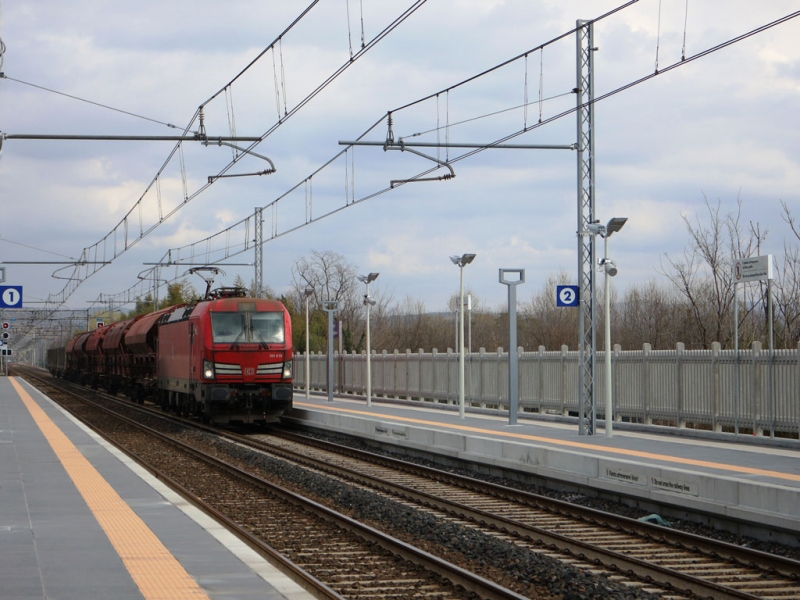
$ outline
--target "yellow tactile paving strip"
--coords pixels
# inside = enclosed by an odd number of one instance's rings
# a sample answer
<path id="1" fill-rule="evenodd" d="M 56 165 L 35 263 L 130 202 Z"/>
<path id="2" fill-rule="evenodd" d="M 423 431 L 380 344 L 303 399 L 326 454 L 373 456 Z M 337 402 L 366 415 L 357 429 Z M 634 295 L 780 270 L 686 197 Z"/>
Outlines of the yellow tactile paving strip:
<path id="1" fill-rule="evenodd" d="M 800 482 L 800 475 L 795 474 L 722 463 L 692 459 L 667 455 L 591 444 L 511 432 L 491 430 L 463 425 L 457 425 L 411 418 L 388 415 L 380 415 L 399 422 L 405 422 L 473 433 L 488 434 L 508 438 L 527 441 L 543 442 L 557 446 L 561 446 L 655 460 L 716 469 L 740 474 L 757 475 L 792 481 Z M 370 417 L 376 417 L 375 413 L 343 408 L 304 403 L 295 401 L 293 406 Z"/>
<path id="2" fill-rule="evenodd" d="M 198 600 L 209 599 L 206 594 L 156 536 L 122 499 L 14 378 L 9 378 L 17 392 L 121 558 L 126 568 L 146 600 Z"/>

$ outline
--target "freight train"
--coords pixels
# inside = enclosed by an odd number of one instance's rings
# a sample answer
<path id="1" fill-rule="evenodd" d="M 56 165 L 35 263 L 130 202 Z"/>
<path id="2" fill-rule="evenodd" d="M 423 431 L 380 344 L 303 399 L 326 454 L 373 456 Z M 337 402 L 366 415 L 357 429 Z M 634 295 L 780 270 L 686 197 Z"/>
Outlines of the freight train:
<path id="1" fill-rule="evenodd" d="M 285 306 L 277 300 L 247 297 L 241 288 L 221 288 L 206 294 L 206 299 L 193 304 L 181 304 L 78 334 L 63 347 L 47 350 L 47 367 L 54 376 L 115 394 L 121 392 L 140 404 L 147 399 L 169 410 L 185 415 L 193 415 L 208 423 L 275 423 L 282 414 L 291 409 L 293 396 L 292 377 L 293 359 L 291 321 Z"/>

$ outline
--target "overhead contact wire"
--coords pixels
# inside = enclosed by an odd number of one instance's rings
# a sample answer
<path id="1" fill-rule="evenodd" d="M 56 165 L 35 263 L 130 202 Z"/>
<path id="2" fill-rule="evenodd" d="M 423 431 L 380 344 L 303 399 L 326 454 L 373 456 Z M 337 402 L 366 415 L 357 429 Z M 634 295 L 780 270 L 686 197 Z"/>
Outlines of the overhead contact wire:
<path id="1" fill-rule="evenodd" d="M 799 10 L 741 35 L 684 59 L 657 72 L 649 74 L 600 96 L 580 107 L 575 107 L 543 120 L 529 129 L 537 128 L 568 115 L 593 103 L 597 103 L 689 62 L 696 60 L 783 23 L 800 16 Z M 333 215 L 345 209 L 383 194 L 395 188 L 386 187 L 380 190 L 366 195 L 350 204 L 332 210 L 316 218 L 312 217 L 305 222 L 289 228 L 285 231 L 276 234 L 275 238 L 287 235 L 312 223 Z M 524 129 L 508 135 L 491 143 L 456 157 L 449 162 L 457 162 L 497 145 L 501 144 L 525 133 Z M 310 177 L 303 180 L 264 208 L 273 205 L 293 192 L 312 177 L 325 169 L 348 151 L 344 149 L 314 171 Z M 402 108 L 412 106 L 443 92 L 457 87 L 480 76 L 476 75 L 456 85 L 406 105 Z M 199 244 L 208 242 L 224 232 L 220 232 L 202 240 L 177 249 L 186 248 L 193 249 Z M 356 139 L 361 140 L 384 121 L 383 116 Z M 415 178 L 422 177 L 440 168 L 436 166 L 420 173 Z M 612 14 L 638 1 L 634 0 L 608 13 Z M 240 225 L 242 221 L 225 229 L 225 233 Z M 486 74 L 496 69 L 496 67 L 482 73 Z M 503 62 L 503 65 L 510 64 L 513 60 Z M 563 35 L 553 39 L 563 39 Z M 548 44 L 535 48 L 540 49 Z M 240 252 L 229 255 L 234 256 Z M 601 17 L 593 21 L 599 21 Z"/>
<path id="2" fill-rule="evenodd" d="M 310 94 L 290 111 L 286 100 L 285 79 L 281 52 L 282 86 L 285 113 L 284 119 L 279 121 L 263 134 L 259 142 L 254 142 L 241 154 L 233 159 L 219 174 L 224 174 L 244 156 L 279 127 L 286 119 L 297 112 L 326 87 L 355 61 L 350 61 L 338 69 Z M 354 55 L 355 60 L 382 40 L 428 0 L 417 0 L 413 4 L 376 36 L 359 52 Z M 75 270 L 68 283 L 59 293 L 50 295 L 48 302 L 62 304 L 88 276 L 83 278 L 74 276 L 80 274 Z M 185 129 L 184 134 L 188 132 L 191 126 L 197 119 L 203 107 L 216 97 L 241 76 L 262 56 L 273 46 L 266 48 L 228 83 L 199 107 Z M 189 195 L 186 183 L 184 166 L 181 171 L 184 182 L 184 203 L 178 205 L 165 216 L 164 220 L 168 219 L 184 205 L 206 190 L 212 184 L 206 183 Z M 130 209 L 122 221 L 108 234 L 94 245 L 99 244 L 121 226 L 125 227 L 127 236 L 127 220 L 152 187 L 155 177 L 135 205 Z M 320 0 L 314 0 L 277 39 L 280 51 L 282 36 L 293 28 Z M 161 221 L 146 230 L 143 236 L 129 242 L 126 238 L 123 252 L 129 249 L 160 225 Z M 183 152 L 180 143 L 175 146 L 157 174 L 160 175 L 178 151 Z M 96 273 L 103 265 L 94 269 L 92 274 Z"/>
<path id="3" fill-rule="evenodd" d="M 529 127 L 528 131 L 545 125 L 577 111 L 593 103 L 599 102 L 683 65 L 708 55 L 794 18 L 800 15 L 800 10 L 757 28 L 662 69 L 656 73 L 651 73 L 625 85 L 606 93 L 579 107 L 574 107 L 543 120 L 538 124 Z M 388 192 L 393 188 L 387 187 L 362 197 L 351 204 L 339 207 L 315 218 L 306 223 L 299 224 L 279 233 L 274 237 L 282 237 L 313 223 L 333 215 L 349 207 L 363 202 Z M 495 141 L 451 159 L 449 163 L 455 163 L 470 157 L 494 146 L 504 143 L 525 133 L 525 130 L 520 130 Z M 342 155 L 347 150 L 343 150 L 316 170 L 312 176 L 318 174 Z M 420 173 L 411 180 L 424 177 L 438 169 L 438 165 Z M 382 117 L 357 139 L 361 140 L 383 121 Z M 298 184 L 278 198 L 272 204 L 289 195 L 301 184 Z M 219 235 L 219 233 L 195 243 L 202 243 Z M 416 101 L 407 106 L 415 105 Z"/>

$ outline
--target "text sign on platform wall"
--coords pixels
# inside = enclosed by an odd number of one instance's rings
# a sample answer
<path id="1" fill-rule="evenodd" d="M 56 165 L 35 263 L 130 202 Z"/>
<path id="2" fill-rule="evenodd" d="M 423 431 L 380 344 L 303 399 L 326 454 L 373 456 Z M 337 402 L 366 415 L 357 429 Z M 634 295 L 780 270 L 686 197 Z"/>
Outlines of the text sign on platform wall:
<path id="1" fill-rule="evenodd" d="M 22 308 L 22 286 L 0 286 L 0 308 Z"/>
<path id="2" fill-rule="evenodd" d="M 734 283 L 740 283 L 771 279 L 773 279 L 773 255 L 768 255 L 741 259 L 734 262 Z"/>

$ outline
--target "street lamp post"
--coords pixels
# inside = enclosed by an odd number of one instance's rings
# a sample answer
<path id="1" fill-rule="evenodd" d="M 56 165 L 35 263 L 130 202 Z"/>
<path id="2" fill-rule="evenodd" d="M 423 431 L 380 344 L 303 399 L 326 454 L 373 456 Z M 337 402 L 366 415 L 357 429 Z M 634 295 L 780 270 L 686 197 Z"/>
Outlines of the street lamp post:
<path id="1" fill-rule="evenodd" d="M 369 296 L 369 284 L 379 276 L 379 273 L 371 273 L 367 275 L 358 276 L 357 279 L 366 285 L 366 291 L 363 302 L 366 307 L 366 405 L 371 407 L 371 395 L 372 391 L 371 382 L 371 353 L 370 330 L 370 309 L 376 302 Z"/>
<path id="2" fill-rule="evenodd" d="M 334 335 L 333 316 L 339 307 L 338 301 L 325 301 L 323 304 L 323 310 L 328 313 L 328 324 L 327 335 L 328 339 L 327 362 L 327 382 L 328 402 L 333 402 L 334 396 L 334 387 L 335 383 L 334 370 L 334 358 L 333 339 Z"/>
<path id="3" fill-rule="evenodd" d="M 605 437 L 613 437 L 613 400 L 612 395 L 613 391 L 612 380 L 610 320 L 610 277 L 616 276 L 618 271 L 616 265 L 608 256 L 608 238 L 614 233 L 622 229 L 628 219 L 616 217 L 609 220 L 606 226 L 591 223 L 588 227 L 591 233 L 604 237 L 604 258 L 600 259 L 600 264 L 603 268 L 605 277 L 604 286 L 604 309 L 605 315 L 604 334 L 606 382 Z"/>
<path id="4" fill-rule="evenodd" d="M 463 270 L 466 265 L 471 263 L 477 254 L 464 254 L 460 256 L 454 255 L 449 257 L 452 262 L 459 267 L 460 271 L 459 313 L 458 340 L 458 352 L 459 356 L 458 373 L 459 417 L 464 419 L 465 415 L 465 395 L 464 382 L 465 380 L 464 345 L 464 279 Z"/>
<path id="5" fill-rule="evenodd" d="M 310 348 L 309 311 L 309 300 L 314 291 L 313 287 L 307 286 L 304 291 L 305 301 L 305 382 L 305 394 L 307 401 L 310 396 Z"/>

